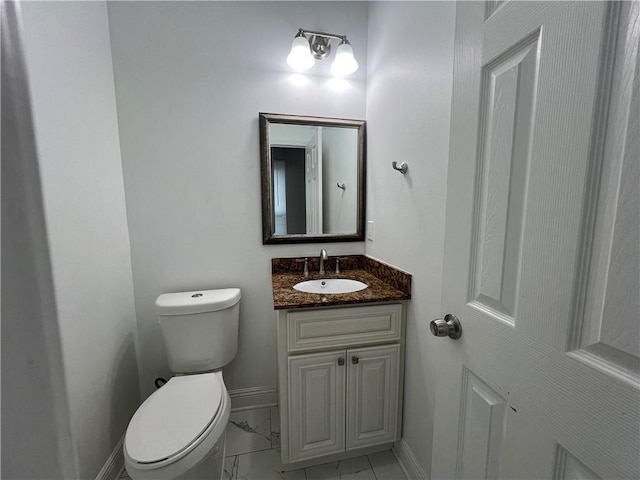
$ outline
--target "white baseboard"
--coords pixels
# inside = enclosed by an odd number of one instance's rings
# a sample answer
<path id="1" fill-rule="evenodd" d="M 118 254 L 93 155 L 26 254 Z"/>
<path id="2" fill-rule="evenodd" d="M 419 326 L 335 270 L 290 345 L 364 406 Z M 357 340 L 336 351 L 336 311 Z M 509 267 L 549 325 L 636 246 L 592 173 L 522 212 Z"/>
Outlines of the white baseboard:
<path id="1" fill-rule="evenodd" d="M 97 475 L 95 480 L 115 480 L 119 479 L 124 467 L 123 445 L 124 439 L 124 434 L 116 445 L 114 449 L 100 471 Z"/>
<path id="2" fill-rule="evenodd" d="M 274 386 L 264 386 L 262 387 L 254 387 L 241 389 L 231 390 L 229 392 L 231 399 L 232 412 L 260 408 L 272 407 L 278 405 L 278 399 L 277 388 Z"/>
<path id="3" fill-rule="evenodd" d="M 395 443 L 392 450 L 400 466 L 409 480 L 429 480 L 429 478 L 424 471 L 416 459 L 409 445 L 402 439 Z"/>

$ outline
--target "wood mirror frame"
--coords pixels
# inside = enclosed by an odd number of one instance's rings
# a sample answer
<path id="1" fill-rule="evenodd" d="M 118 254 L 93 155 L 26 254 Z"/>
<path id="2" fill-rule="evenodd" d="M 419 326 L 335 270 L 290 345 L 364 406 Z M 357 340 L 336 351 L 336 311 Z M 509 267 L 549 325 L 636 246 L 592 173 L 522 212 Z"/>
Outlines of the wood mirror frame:
<path id="1" fill-rule="evenodd" d="M 328 242 L 341 242 L 364 241 L 365 204 L 366 152 L 366 121 L 358 120 L 263 113 L 259 113 L 259 122 L 261 167 L 262 212 L 263 244 L 321 243 Z M 351 129 L 356 130 L 356 154 L 354 160 L 356 168 L 355 181 L 356 195 L 355 202 L 355 224 L 354 231 L 331 233 L 296 233 L 276 234 L 276 226 L 274 200 L 274 167 L 272 159 L 272 137 L 270 129 L 271 125 L 295 125 L 327 128 L 327 127 Z M 342 186 L 334 185 L 337 189 L 345 190 L 344 182 Z M 354 188 L 348 184 L 346 188 Z"/>

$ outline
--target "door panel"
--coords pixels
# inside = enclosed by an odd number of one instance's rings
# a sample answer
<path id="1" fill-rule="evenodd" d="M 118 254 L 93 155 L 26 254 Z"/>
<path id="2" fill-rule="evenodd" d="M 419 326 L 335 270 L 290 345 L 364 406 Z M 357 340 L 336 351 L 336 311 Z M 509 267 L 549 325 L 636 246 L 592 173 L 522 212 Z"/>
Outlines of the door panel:
<path id="1" fill-rule="evenodd" d="M 553 475 L 554 480 L 575 479 L 578 480 L 598 480 L 602 477 L 599 477 L 585 465 L 567 451 L 561 446 L 559 444 L 556 456 L 556 467 Z"/>
<path id="2" fill-rule="evenodd" d="M 290 417 L 289 432 L 291 457 L 292 461 L 344 451 L 345 421 L 344 411 L 345 399 L 344 387 L 345 381 L 344 351 L 335 352 L 293 356 L 288 358 L 289 384 L 289 412 Z"/>
<path id="3" fill-rule="evenodd" d="M 347 355 L 349 363 L 348 372 L 347 397 L 347 448 L 354 448 L 394 441 L 397 437 L 397 432 L 399 377 L 399 364 L 400 344 L 348 350 Z"/>
<path id="4" fill-rule="evenodd" d="M 585 249 L 585 259 L 591 266 L 584 289 L 585 295 L 580 297 L 569 345 L 576 358 L 611 374 L 618 375 L 632 382 L 640 369 L 638 363 L 640 355 L 640 323 L 637 318 L 640 301 L 640 231 L 637 226 L 637 220 L 640 216 L 640 129 L 637 113 L 640 109 L 640 83 L 638 51 L 640 28 L 624 29 L 624 23 L 617 38 L 621 45 L 615 55 L 614 62 L 609 116 L 611 120 L 607 126 L 603 156 L 607 160 L 602 166 L 600 188 L 592 197 L 596 204 L 592 241 Z M 621 12 L 622 19 L 628 18 L 627 24 L 640 17 L 640 5 L 637 1 Z"/>
<path id="5" fill-rule="evenodd" d="M 539 46 L 540 30 L 532 34 L 483 70 L 480 110 L 482 114 L 478 166 L 477 197 L 475 201 L 477 209 L 474 222 L 474 261 L 471 282 L 471 300 L 480 308 L 491 310 L 493 315 L 511 323 L 515 323 L 522 252 L 522 232 L 524 225 L 524 200 L 527 192 L 532 127 L 535 116 L 534 104 L 539 61 Z"/>
<path id="6" fill-rule="evenodd" d="M 432 478 L 618 478 L 640 478 L 640 384 L 637 352 L 640 311 L 638 296 L 639 258 L 638 118 L 638 3 L 556 2 L 464 2 L 458 3 L 443 290 L 443 313 L 454 313 L 461 321 L 463 334 L 459 340 L 439 339 L 436 347 L 444 365 L 437 382 Z"/>
<path id="7" fill-rule="evenodd" d="M 322 127 L 317 127 L 317 131 L 309 142 L 305 148 L 305 180 L 306 186 L 305 190 L 306 214 L 306 233 L 318 235 L 323 233 L 323 227 L 322 223 L 323 213 L 322 188 L 322 163 L 323 159 L 322 150 Z"/>
<path id="8" fill-rule="evenodd" d="M 459 431 L 461 447 L 461 454 L 458 458 L 459 463 L 457 467 L 462 479 L 498 478 L 500 469 L 500 458 L 504 441 L 507 406 L 506 400 L 467 369 L 463 370 L 463 388 L 461 394 L 461 403 L 462 407 Z"/>

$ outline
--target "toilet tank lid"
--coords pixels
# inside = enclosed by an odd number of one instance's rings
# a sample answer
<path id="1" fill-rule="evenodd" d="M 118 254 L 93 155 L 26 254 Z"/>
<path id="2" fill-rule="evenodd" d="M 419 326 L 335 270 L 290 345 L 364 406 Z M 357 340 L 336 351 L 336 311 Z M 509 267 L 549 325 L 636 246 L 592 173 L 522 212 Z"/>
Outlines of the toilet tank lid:
<path id="1" fill-rule="evenodd" d="M 238 303 L 241 297 L 241 292 L 239 288 L 227 288 L 225 289 L 201 290 L 186 292 L 162 294 L 156 299 L 156 314 L 166 316 L 212 312 L 225 309 L 233 306 Z"/>

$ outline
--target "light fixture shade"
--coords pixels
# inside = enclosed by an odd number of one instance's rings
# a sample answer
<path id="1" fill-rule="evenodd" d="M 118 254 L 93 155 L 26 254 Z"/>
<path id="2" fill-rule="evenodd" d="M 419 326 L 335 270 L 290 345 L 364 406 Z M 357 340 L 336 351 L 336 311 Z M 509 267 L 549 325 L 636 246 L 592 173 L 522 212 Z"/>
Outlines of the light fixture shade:
<path id="1" fill-rule="evenodd" d="M 297 71 L 303 71 L 309 69 L 314 65 L 315 61 L 310 51 L 310 47 L 307 38 L 302 35 L 298 35 L 293 39 L 291 50 L 287 58 L 287 62 L 290 67 Z"/>
<path id="2" fill-rule="evenodd" d="M 353 51 L 351 45 L 345 40 L 338 46 L 335 58 L 331 68 L 333 74 L 338 77 L 342 77 L 354 73 L 358 68 L 358 64 L 353 55 Z"/>

